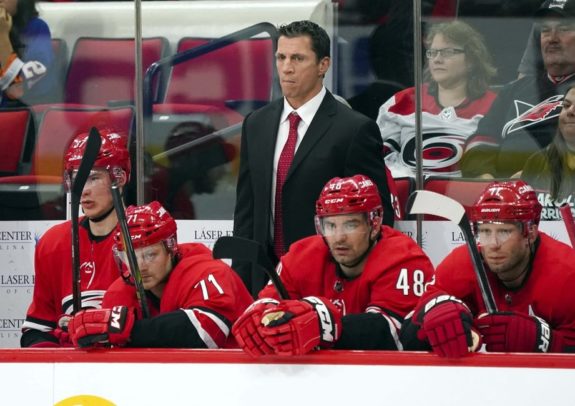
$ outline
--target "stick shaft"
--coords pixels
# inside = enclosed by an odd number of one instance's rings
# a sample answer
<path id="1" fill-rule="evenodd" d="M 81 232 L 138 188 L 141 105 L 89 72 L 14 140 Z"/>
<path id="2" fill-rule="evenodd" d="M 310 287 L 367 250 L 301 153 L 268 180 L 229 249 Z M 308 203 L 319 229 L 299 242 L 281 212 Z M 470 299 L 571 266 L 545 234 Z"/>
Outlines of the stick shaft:
<path id="1" fill-rule="evenodd" d="M 143 318 L 145 319 L 150 317 L 150 315 L 145 292 L 142 281 L 141 273 L 140 272 L 131 239 L 128 227 L 124 208 L 120 191 L 117 184 L 114 182 L 111 188 L 114 205 L 122 238 L 126 252 L 131 273 L 133 277 L 136 289 L 137 298 L 141 308 Z"/>
<path id="2" fill-rule="evenodd" d="M 70 198 L 71 206 L 71 227 L 72 249 L 72 287 L 73 303 L 72 314 L 76 313 L 82 308 L 81 289 L 80 254 L 79 233 L 79 226 L 78 222 L 79 214 L 80 197 L 93 166 L 97 158 L 101 145 L 101 136 L 96 128 L 92 127 L 88 136 L 81 163 L 71 185 L 71 194 Z"/>

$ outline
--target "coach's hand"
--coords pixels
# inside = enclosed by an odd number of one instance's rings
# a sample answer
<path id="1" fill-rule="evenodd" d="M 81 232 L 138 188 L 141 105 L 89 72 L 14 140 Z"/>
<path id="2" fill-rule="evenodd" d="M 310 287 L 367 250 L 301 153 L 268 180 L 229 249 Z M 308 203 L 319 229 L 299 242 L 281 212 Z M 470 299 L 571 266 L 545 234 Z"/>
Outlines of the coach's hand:
<path id="1" fill-rule="evenodd" d="M 480 336 L 473 328 L 473 318 L 472 314 L 466 305 L 460 300 L 453 296 L 445 295 L 440 295 L 428 301 L 419 312 L 418 318 L 421 323 L 421 328 L 417 334 L 419 339 L 427 339 L 434 352 L 440 356 L 453 358 L 465 356 L 470 352 L 477 350 L 480 346 Z"/>
<path id="2" fill-rule="evenodd" d="M 328 300 L 310 296 L 300 300 L 284 300 L 276 307 L 265 311 L 262 318 L 260 330 L 265 340 L 274 350 L 277 355 L 303 355 L 318 347 L 330 347 L 338 340 L 341 334 L 341 312 L 335 305 Z"/>
<path id="3" fill-rule="evenodd" d="M 95 309 L 83 310 L 79 312 L 69 321 L 68 328 L 68 332 L 74 345 L 78 347 L 87 347 L 99 344 L 106 344 L 118 346 L 123 346 L 128 342 L 135 320 L 135 313 L 134 309 L 123 306 L 116 306 L 110 309 Z"/>

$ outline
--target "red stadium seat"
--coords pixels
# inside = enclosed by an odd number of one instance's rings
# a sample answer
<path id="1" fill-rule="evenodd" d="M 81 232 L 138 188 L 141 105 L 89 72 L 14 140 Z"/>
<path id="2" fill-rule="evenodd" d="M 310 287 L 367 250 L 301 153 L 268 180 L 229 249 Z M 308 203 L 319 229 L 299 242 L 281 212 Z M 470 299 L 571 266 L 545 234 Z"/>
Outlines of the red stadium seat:
<path id="1" fill-rule="evenodd" d="M 56 89 L 51 98 L 54 102 L 62 102 L 63 100 L 65 78 L 68 65 L 68 48 L 66 42 L 62 39 L 54 38 L 51 40 L 54 57 L 51 69 L 55 71 Z"/>
<path id="2" fill-rule="evenodd" d="M 76 42 L 70 60 L 65 87 L 65 102 L 69 103 L 106 106 L 111 103 L 131 104 L 134 98 L 135 66 L 135 43 L 133 38 L 95 38 L 81 37 Z M 143 74 L 150 65 L 167 54 L 168 42 L 166 38 L 160 37 L 142 39 L 142 48 Z"/>
<path id="3" fill-rule="evenodd" d="M 442 177 L 438 176 L 430 176 L 424 180 L 424 190 L 432 191 L 449 197 L 461 203 L 465 208 L 468 215 L 470 207 L 473 205 L 483 191 L 492 180 L 487 179 L 465 178 Z M 445 220 L 430 215 L 424 217 L 424 220 Z"/>
<path id="4" fill-rule="evenodd" d="M 28 174 L 16 176 L 9 176 L 0 178 L 0 220 L 63 219 L 65 214 L 64 203 L 64 191 L 62 187 L 63 159 L 66 150 L 73 137 L 81 132 L 87 132 L 93 126 L 112 128 L 126 133 L 130 136 L 134 123 L 134 113 L 131 107 L 110 109 L 76 109 L 52 108 L 45 111 L 42 116 L 32 157 L 31 168 Z"/>
<path id="5" fill-rule="evenodd" d="M 222 48 L 180 64 L 173 67 L 164 98 L 164 103 L 209 104 L 220 106 L 226 105 L 233 108 L 233 103 L 246 102 L 268 102 L 270 98 L 273 75 L 273 46 L 271 38 L 252 38 L 233 43 Z M 210 40 L 203 38 L 181 38 L 176 51 L 181 52 L 204 44 Z"/>
<path id="6" fill-rule="evenodd" d="M 30 125 L 30 121 L 31 115 L 29 109 L 19 108 L 17 109 L 4 109 L 0 110 L 0 173 L 4 175 L 16 175 L 21 169 L 22 160 Z"/>
<path id="7" fill-rule="evenodd" d="M 396 193 L 395 195 L 397 199 L 399 211 L 400 211 L 400 217 L 395 219 L 403 220 L 411 219 L 406 213 L 406 206 L 408 198 L 415 189 L 415 179 L 411 177 L 401 177 L 393 179 L 395 186 Z"/>

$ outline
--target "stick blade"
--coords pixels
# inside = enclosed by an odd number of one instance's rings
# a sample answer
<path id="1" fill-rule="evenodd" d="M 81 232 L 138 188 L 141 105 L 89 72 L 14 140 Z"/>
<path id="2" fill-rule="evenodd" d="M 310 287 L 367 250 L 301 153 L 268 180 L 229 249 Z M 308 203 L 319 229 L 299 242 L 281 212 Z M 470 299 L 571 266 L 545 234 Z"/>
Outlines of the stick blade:
<path id="1" fill-rule="evenodd" d="M 409 214 L 426 214 L 444 218 L 458 224 L 466 217 L 465 208 L 459 202 L 447 196 L 435 192 L 422 190 L 417 190 L 412 193 L 408 199 L 407 210 Z"/>

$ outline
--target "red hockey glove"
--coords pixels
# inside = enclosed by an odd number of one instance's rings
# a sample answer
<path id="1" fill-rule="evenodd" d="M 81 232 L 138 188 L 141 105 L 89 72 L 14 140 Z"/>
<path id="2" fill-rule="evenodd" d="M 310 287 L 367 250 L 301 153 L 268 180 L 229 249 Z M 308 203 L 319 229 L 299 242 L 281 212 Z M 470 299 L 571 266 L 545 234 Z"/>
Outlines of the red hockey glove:
<path id="1" fill-rule="evenodd" d="M 266 310 L 263 315 L 260 330 L 266 342 L 274 348 L 276 355 L 302 355 L 308 353 L 318 346 L 330 347 L 338 340 L 341 334 L 341 314 L 339 309 L 328 300 L 310 296 L 300 300 L 284 300 L 276 308 Z"/>
<path id="2" fill-rule="evenodd" d="M 427 302 L 424 307 L 421 315 L 422 326 L 417 335 L 420 340 L 427 338 L 435 353 L 443 357 L 455 358 L 464 356 L 480 347 L 480 337 L 476 331 L 472 328 L 473 317 L 467 306 L 460 300 L 453 296 L 446 295 L 442 295 L 434 298 Z"/>
<path id="3" fill-rule="evenodd" d="M 87 347 L 99 344 L 107 344 L 119 346 L 125 345 L 128 341 L 135 321 L 135 313 L 134 309 L 123 306 L 116 306 L 110 309 L 93 309 L 83 310 L 77 313 L 69 322 L 68 327 L 68 331 L 74 345 L 80 347 Z"/>
<path id="4" fill-rule="evenodd" d="M 476 325 L 483 336 L 487 351 L 498 352 L 548 352 L 551 346 L 552 330 L 546 321 L 538 317 L 516 312 L 497 312 L 492 314 L 482 314 L 476 320 Z"/>
<path id="5" fill-rule="evenodd" d="M 241 348 L 250 355 L 254 357 L 258 357 L 264 355 L 274 353 L 273 349 L 266 343 L 258 330 L 261 324 L 261 320 L 263 313 L 266 309 L 274 308 L 279 303 L 276 299 L 264 298 L 258 300 L 251 304 L 237 320 L 232 327 L 232 333 Z"/>

